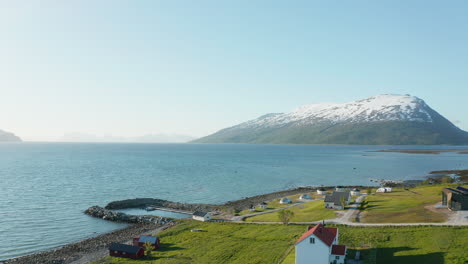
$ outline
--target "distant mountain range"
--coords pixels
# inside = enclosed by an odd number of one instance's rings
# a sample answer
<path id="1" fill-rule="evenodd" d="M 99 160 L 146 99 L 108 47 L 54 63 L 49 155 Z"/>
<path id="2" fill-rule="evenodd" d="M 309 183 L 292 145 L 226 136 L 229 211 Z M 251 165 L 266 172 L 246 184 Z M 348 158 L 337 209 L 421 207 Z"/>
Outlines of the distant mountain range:
<path id="1" fill-rule="evenodd" d="M 0 142 L 20 142 L 22 141 L 21 138 L 20 138 L 12 133 L 1 130 L 0 131 Z"/>
<path id="2" fill-rule="evenodd" d="M 142 136 L 134 137 L 123 137 L 107 135 L 103 136 L 99 136 L 90 134 L 78 133 L 68 133 L 63 136 L 59 141 L 72 142 L 123 142 L 148 143 L 182 143 L 189 142 L 195 138 L 190 136 L 185 135 L 175 134 L 150 134 Z"/>
<path id="3" fill-rule="evenodd" d="M 223 129 L 211 135 L 192 141 L 194 143 L 252 143 L 275 144 L 352 144 L 375 145 L 438 145 L 442 144 L 457 145 L 468 145 L 468 132 L 462 130 L 431 108 L 420 98 L 408 95 L 391 95 L 385 94 L 375 96 L 365 99 L 342 104 L 334 103 L 328 103 L 314 104 L 302 106 L 289 113 L 271 113 L 235 126 Z"/>

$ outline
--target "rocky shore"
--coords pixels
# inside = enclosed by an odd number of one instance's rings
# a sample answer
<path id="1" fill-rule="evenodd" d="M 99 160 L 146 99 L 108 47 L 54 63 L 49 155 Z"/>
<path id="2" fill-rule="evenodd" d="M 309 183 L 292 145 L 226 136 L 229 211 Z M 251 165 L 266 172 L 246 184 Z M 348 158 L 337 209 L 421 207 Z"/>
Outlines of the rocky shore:
<path id="1" fill-rule="evenodd" d="M 136 224 L 128 227 L 78 242 L 66 245 L 60 248 L 35 254 L 25 256 L 0 262 L 4 264 L 68 264 L 78 260 L 89 253 L 107 249 L 110 243 L 117 242 L 123 243 L 131 239 L 136 236 L 149 232 L 162 226 L 161 224 Z M 172 222 L 167 225 L 170 226 L 175 223 Z"/>

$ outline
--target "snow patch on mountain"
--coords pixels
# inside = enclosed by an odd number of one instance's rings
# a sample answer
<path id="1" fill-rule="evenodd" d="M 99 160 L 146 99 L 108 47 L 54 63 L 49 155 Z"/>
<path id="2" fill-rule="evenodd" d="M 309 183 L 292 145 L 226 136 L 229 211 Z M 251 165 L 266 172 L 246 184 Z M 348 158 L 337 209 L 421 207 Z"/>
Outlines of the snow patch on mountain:
<path id="1" fill-rule="evenodd" d="M 249 121 L 239 126 L 244 127 L 273 127 L 285 125 L 291 123 L 297 123 L 297 125 L 302 125 L 313 124 L 323 122 L 339 123 L 344 122 L 351 122 L 355 123 L 385 121 L 405 121 L 428 122 L 434 122 L 428 110 L 430 109 L 423 100 L 417 97 L 408 95 L 402 95 L 382 94 L 365 99 L 346 103 L 324 103 L 305 105 L 297 108 L 290 113 L 274 114 L 265 115 L 257 119 Z"/>

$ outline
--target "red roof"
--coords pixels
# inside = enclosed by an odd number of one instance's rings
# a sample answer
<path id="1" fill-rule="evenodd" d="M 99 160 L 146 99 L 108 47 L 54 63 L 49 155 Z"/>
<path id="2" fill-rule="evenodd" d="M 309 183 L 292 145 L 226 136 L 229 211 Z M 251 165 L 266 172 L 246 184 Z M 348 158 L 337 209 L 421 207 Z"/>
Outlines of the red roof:
<path id="1" fill-rule="evenodd" d="M 344 245 L 333 245 L 332 248 L 332 253 L 330 254 L 335 255 L 345 255 L 346 251 L 346 246 Z"/>
<path id="2" fill-rule="evenodd" d="M 314 235 L 324 242 L 326 245 L 331 246 L 336 236 L 337 230 L 336 228 L 327 228 L 320 224 L 319 224 L 312 228 L 302 235 L 296 243 L 297 244 L 299 243 L 308 237 L 313 234 Z"/>

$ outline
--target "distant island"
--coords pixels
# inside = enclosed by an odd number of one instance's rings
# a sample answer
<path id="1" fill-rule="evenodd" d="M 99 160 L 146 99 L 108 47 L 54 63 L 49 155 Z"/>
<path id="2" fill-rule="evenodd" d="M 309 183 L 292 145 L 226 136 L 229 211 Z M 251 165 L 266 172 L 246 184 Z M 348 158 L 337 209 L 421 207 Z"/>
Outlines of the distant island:
<path id="1" fill-rule="evenodd" d="M 223 129 L 211 135 L 192 141 L 192 143 L 241 143 L 264 144 L 339 144 L 374 145 L 468 145 L 468 132 L 462 130 L 431 108 L 420 98 L 408 95 L 391 95 L 385 94 L 375 96 L 365 99 L 342 104 L 332 103 L 315 104 L 302 106 L 289 113 L 279 113 L 267 114 L 253 120 L 245 122 L 235 126 Z"/>
<path id="2" fill-rule="evenodd" d="M 0 130 L 0 142 L 20 142 L 22 141 L 21 138 L 10 132 L 5 132 L 7 131 Z"/>

